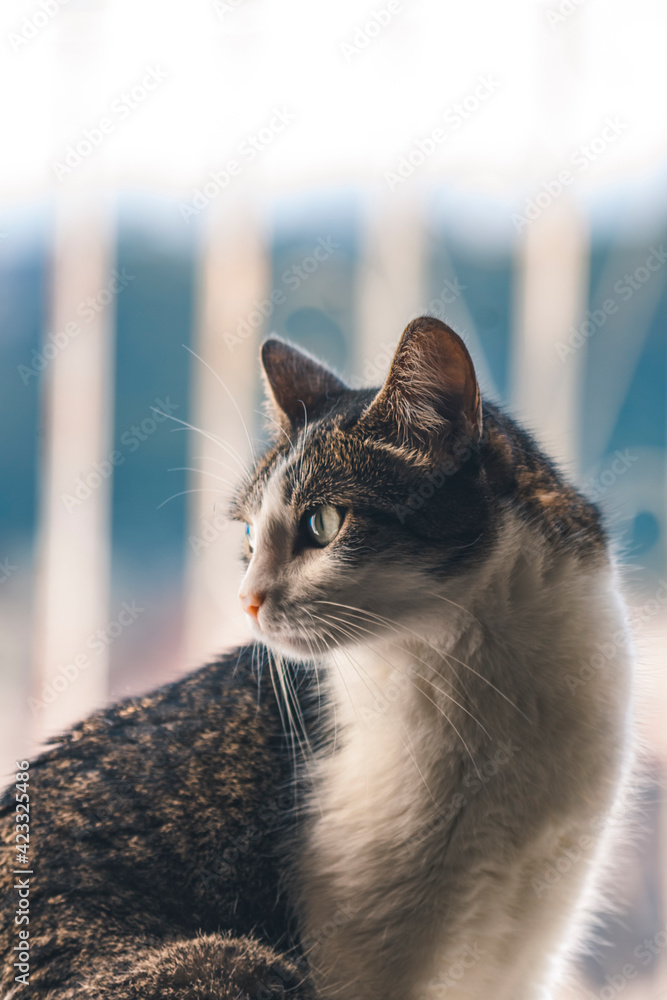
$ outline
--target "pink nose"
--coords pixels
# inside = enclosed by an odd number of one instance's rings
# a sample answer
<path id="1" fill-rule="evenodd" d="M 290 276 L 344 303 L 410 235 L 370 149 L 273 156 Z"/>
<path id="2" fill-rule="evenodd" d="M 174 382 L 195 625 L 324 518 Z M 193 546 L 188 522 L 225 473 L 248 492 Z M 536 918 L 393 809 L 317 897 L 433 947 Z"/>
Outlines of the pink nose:
<path id="1" fill-rule="evenodd" d="M 248 594 L 240 594 L 240 599 L 244 612 L 252 617 L 257 623 L 259 610 L 264 602 L 264 595 L 252 592 Z"/>

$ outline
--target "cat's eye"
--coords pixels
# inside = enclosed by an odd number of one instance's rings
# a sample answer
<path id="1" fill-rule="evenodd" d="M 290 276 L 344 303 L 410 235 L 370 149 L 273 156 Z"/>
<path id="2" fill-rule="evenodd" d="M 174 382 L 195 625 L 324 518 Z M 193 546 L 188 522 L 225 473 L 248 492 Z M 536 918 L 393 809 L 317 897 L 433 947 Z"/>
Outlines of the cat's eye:
<path id="1" fill-rule="evenodd" d="M 343 520 L 343 515 L 336 507 L 329 505 L 324 505 L 307 514 L 305 522 L 308 536 L 319 545 L 323 547 L 329 544 L 339 533 Z"/>
<path id="2" fill-rule="evenodd" d="M 246 523 L 245 528 L 245 533 L 248 546 L 251 552 L 254 552 L 255 546 L 255 534 L 253 526 L 250 523 Z"/>

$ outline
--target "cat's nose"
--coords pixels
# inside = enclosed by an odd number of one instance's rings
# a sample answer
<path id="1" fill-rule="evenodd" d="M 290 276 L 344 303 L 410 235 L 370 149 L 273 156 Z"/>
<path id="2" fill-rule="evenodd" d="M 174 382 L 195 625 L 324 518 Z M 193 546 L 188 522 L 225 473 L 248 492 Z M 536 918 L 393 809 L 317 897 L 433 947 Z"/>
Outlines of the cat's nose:
<path id="1" fill-rule="evenodd" d="M 259 610 L 264 602 L 264 595 L 254 592 L 242 593 L 239 595 L 243 610 L 247 614 L 253 618 L 257 623 Z"/>

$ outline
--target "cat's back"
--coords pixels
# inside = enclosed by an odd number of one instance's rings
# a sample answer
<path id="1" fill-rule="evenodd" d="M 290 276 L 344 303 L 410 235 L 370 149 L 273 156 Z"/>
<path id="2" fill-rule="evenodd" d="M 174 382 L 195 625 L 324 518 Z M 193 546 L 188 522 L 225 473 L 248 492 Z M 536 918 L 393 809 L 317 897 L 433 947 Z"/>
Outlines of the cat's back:
<path id="1" fill-rule="evenodd" d="M 260 926 L 269 940 L 281 938 L 285 929 L 285 913 L 276 900 L 277 841 L 291 810 L 290 759 L 262 647 L 246 647 L 146 696 L 127 700 L 86 718 L 29 767 L 30 835 L 28 854 L 30 877 L 30 935 L 33 969 L 47 968 L 47 960 L 60 953 L 57 963 L 68 969 L 75 951 L 99 950 L 99 916 L 105 911 L 124 937 L 137 933 L 144 937 L 228 928 L 243 932 Z M 17 903 L 15 865 L 15 788 L 10 786 L 0 804 L 0 825 L 6 861 L 0 875 L 3 953 L 15 945 L 13 919 Z"/>

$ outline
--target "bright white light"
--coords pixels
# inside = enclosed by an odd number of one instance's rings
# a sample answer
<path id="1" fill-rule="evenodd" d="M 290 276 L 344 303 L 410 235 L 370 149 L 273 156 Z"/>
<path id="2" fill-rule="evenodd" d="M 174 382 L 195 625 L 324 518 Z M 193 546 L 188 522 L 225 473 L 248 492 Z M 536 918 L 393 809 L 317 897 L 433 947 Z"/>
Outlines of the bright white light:
<path id="1" fill-rule="evenodd" d="M 444 180 L 469 191 L 506 196 L 532 189 L 570 164 L 579 147 L 597 140 L 608 119 L 624 124 L 617 139 L 575 172 L 575 189 L 581 194 L 665 163 L 667 124 L 663 111 L 661 78 L 667 7 L 654 0 L 606 0 L 540 2 L 483 0 L 457 5 L 428 0 L 380 0 L 364 6 L 353 0 L 324 5 L 301 0 L 191 0 L 186 4 L 166 4 L 161 0 L 69 1 L 47 18 L 39 4 L 5 0 L 0 13 L 0 35 L 6 54 L 0 63 L 2 158 L 0 162 L 0 198 L 23 198 L 83 186 L 145 186 L 186 196 L 214 170 L 239 157 L 240 146 L 268 125 L 275 108 L 287 109 L 296 119 L 243 166 L 232 187 L 271 191 L 336 182 L 386 183 L 385 175 L 441 127 L 448 135 L 405 184 Z M 107 118 L 112 126 L 98 146 L 59 182 L 52 166 Z M 123 118 L 111 109 L 154 68 L 169 76 Z M 495 81 L 496 89 L 455 126 L 457 102 L 471 109 L 476 90 L 485 79 Z"/>

